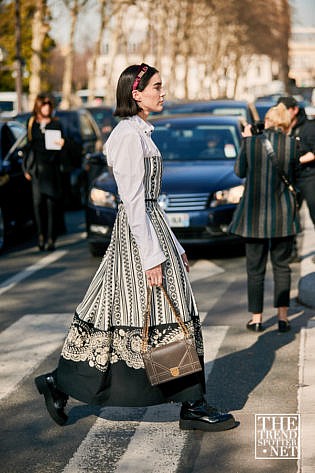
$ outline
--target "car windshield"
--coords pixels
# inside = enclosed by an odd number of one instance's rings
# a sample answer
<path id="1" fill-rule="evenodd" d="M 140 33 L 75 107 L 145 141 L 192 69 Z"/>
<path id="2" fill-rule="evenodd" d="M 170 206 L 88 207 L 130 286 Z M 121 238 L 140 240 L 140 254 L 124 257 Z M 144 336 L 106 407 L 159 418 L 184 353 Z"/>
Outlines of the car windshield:
<path id="1" fill-rule="evenodd" d="M 167 124 L 154 124 L 155 128 L 152 137 L 159 149 L 162 155 L 164 160 L 169 161 L 175 160 L 179 161 L 198 160 L 226 160 L 236 158 L 239 147 L 239 138 L 236 128 L 232 125 L 214 125 L 176 126 Z"/>

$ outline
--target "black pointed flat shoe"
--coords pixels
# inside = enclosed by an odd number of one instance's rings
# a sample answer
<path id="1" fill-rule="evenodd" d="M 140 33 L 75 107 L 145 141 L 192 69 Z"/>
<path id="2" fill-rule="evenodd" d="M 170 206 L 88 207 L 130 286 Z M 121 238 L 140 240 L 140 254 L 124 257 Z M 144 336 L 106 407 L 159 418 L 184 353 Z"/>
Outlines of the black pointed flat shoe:
<path id="1" fill-rule="evenodd" d="M 291 328 L 290 324 L 288 320 L 279 320 L 278 323 L 278 331 L 284 333 L 282 332 L 287 332 L 291 330 Z"/>
<path id="2" fill-rule="evenodd" d="M 55 251 L 55 245 L 53 241 L 51 240 L 49 240 L 47 244 L 47 248 L 46 246 L 47 251 Z"/>
<path id="3" fill-rule="evenodd" d="M 223 431 L 231 429 L 237 426 L 238 424 L 231 413 L 222 413 L 212 407 L 207 405 L 205 401 L 201 401 L 193 402 L 184 402 L 181 409 L 180 416 L 179 426 L 181 430 L 199 430 L 213 432 Z"/>
<path id="4" fill-rule="evenodd" d="M 44 251 L 45 247 L 45 240 L 43 235 L 39 235 L 38 240 L 38 247 L 40 251 Z"/>
<path id="5" fill-rule="evenodd" d="M 264 328 L 262 324 L 263 323 L 253 323 L 251 319 L 247 324 L 246 327 L 249 330 L 255 332 L 261 332 L 265 329 Z"/>
<path id="6" fill-rule="evenodd" d="M 62 426 L 67 422 L 68 416 L 65 414 L 64 409 L 68 400 L 68 396 L 60 391 L 56 388 L 55 381 L 51 373 L 50 374 L 42 375 L 35 378 L 35 384 L 40 394 L 44 395 L 46 407 L 48 412 L 51 417 L 58 425 Z"/>

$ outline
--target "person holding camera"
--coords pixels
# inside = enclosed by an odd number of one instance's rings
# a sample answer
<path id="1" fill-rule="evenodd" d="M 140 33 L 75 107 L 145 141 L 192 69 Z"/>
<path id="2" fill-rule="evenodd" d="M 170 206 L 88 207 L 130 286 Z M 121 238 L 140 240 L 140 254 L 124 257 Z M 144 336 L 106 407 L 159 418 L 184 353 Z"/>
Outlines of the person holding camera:
<path id="1" fill-rule="evenodd" d="M 281 177 L 281 172 L 293 180 L 295 167 L 298 159 L 296 139 L 286 134 L 290 126 L 291 121 L 289 113 L 282 103 L 268 110 L 265 119 L 265 131 L 253 136 L 250 125 L 245 126 L 241 148 L 235 164 L 235 173 L 242 178 L 246 178 L 244 194 L 234 215 L 230 228 L 230 232 L 245 238 L 247 275 L 248 309 L 252 316 L 246 327 L 249 331 L 260 332 L 264 330 L 262 323 L 264 291 L 264 283 L 267 260 L 270 253 L 274 279 L 274 305 L 277 309 L 278 323 L 278 331 L 283 332 L 290 330 L 290 325 L 287 317 L 290 298 L 291 273 L 289 264 L 291 259 L 294 237 L 299 230 L 298 214 L 294 195 L 283 181 Z"/>
<path id="2" fill-rule="evenodd" d="M 315 184 L 315 122 L 312 120 L 308 120 L 304 108 L 299 106 L 299 105 L 295 98 L 291 96 L 285 96 L 278 99 L 278 103 L 283 103 L 287 108 L 291 118 L 291 124 L 289 134 L 300 139 L 299 159 L 296 174 L 296 185 L 301 194 L 302 201 L 305 200 L 308 207 L 310 216 L 315 228 L 315 194 L 314 190 Z M 297 251 L 295 249 L 295 256 L 299 259 Z M 315 264 L 315 257 L 313 257 L 313 261 Z"/>

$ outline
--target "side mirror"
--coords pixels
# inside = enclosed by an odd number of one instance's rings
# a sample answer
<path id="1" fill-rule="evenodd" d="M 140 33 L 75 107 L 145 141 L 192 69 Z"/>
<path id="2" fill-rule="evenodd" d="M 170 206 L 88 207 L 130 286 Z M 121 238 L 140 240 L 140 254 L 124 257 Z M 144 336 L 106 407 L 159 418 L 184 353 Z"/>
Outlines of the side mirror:
<path id="1" fill-rule="evenodd" d="M 86 171 L 88 179 L 88 186 L 91 184 L 94 179 L 107 170 L 107 161 L 105 155 L 101 152 L 97 152 L 93 153 L 90 153 L 86 154 L 84 162 L 84 170 Z"/>
<path id="2" fill-rule="evenodd" d="M 107 165 L 107 161 L 105 155 L 101 152 L 97 152 L 93 153 L 87 153 L 85 157 L 85 160 L 86 164 L 92 165 L 96 164 L 97 165 Z"/>

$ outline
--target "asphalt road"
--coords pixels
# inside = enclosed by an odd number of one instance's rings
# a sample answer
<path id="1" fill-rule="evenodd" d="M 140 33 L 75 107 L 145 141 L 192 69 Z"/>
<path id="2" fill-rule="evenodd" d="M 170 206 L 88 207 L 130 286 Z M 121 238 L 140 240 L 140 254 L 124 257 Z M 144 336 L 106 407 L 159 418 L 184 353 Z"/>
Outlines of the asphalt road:
<path id="1" fill-rule="evenodd" d="M 90 257 L 84 235 L 83 213 L 78 212 L 67 213 L 68 232 L 58 240 L 55 253 L 39 253 L 33 241 L 16 245 L 0 257 L 0 377 L 0 410 L 1 414 L 0 473 L 104 473 L 121 472 L 140 473 L 285 473 L 308 472 L 301 468 L 301 461 L 293 457 L 297 451 L 270 449 L 272 433 L 265 452 L 258 451 L 254 433 L 259 436 L 258 414 L 286 416 L 304 412 L 300 394 L 303 387 L 301 365 L 306 356 L 301 348 L 305 347 L 303 334 L 314 312 L 296 302 L 300 265 L 292 264 L 292 301 L 290 312 L 292 331 L 285 334 L 278 334 L 275 311 L 272 307 L 272 278 L 269 267 L 266 282 L 265 313 L 266 331 L 259 335 L 246 331 L 245 325 L 249 318 L 246 306 L 246 286 L 245 259 L 240 251 L 224 249 L 187 249 L 191 262 L 191 280 L 203 322 L 208 402 L 223 410 L 232 411 L 239 422 L 237 429 L 221 433 L 183 432 L 178 429 L 179 405 L 175 404 L 146 408 L 98 408 L 87 406 L 73 400 L 69 402 L 69 423 L 62 428 L 53 423 L 45 413 L 42 397 L 37 394 L 33 380 L 36 375 L 53 369 L 57 362 L 65 333 L 75 308 L 80 301 L 99 263 L 99 259 Z M 302 445 L 302 456 L 310 454 Z M 256 453 L 264 455 L 263 459 L 254 458 Z"/>

